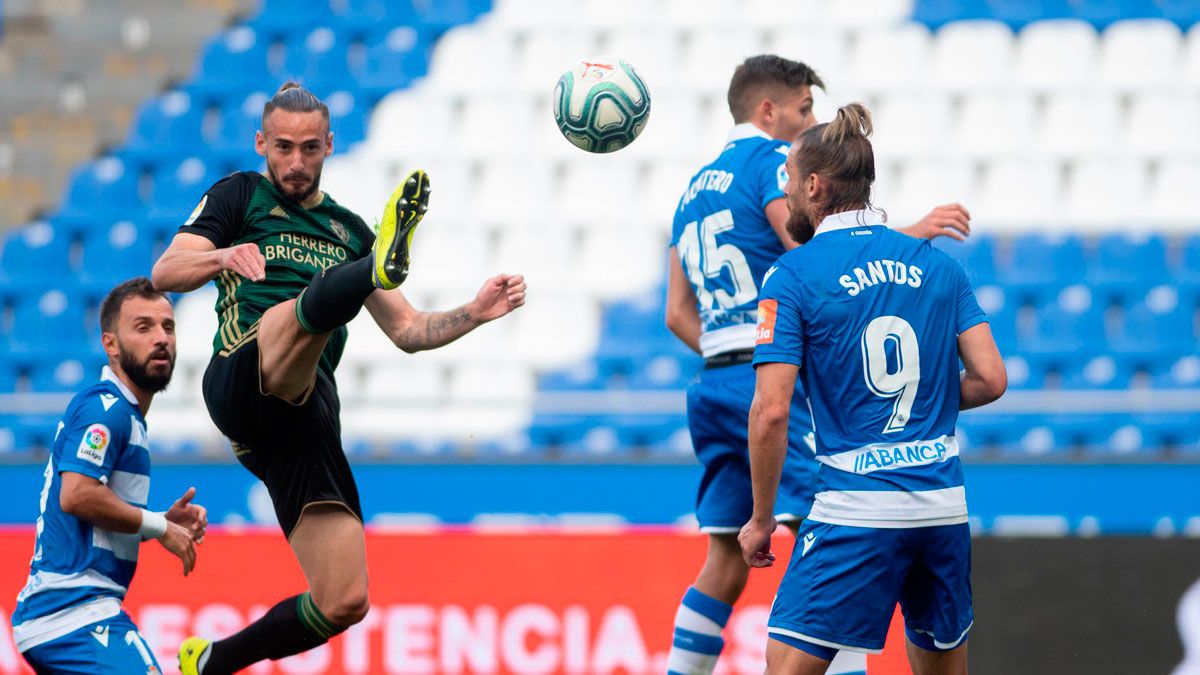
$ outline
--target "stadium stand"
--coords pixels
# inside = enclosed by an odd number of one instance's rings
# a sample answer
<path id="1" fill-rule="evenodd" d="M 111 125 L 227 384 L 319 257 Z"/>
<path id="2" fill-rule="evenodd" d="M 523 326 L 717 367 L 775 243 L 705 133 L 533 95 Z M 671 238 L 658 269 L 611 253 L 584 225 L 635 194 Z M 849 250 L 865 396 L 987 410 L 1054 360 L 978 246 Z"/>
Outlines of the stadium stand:
<path id="1" fill-rule="evenodd" d="M 1200 15 L 1191 3 L 1157 0 L 1106 2 L 951 0 L 871 3 L 812 0 L 787 13 L 775 2 L 656 2 L 413 1 L 343 0 L 303 5 L 267 0 L 256 15 L 208 39 L 187 82 L 142 104 L 122 148 L 78 167 L 55 216 L 8 233 L 0 257 L 0 296 L 5 304 L 0 377 L 5 425 L 0 451 L 21 452 L 44 440 L 43 418 L 22 412 L 47 392 L 66 391 L 97 363 L 85 331 L 94 330 L 96 294 L 115 279 L 143 271 L 215 177 L 259 163 L 249 143 L 266 93 L 285 77 L 300 78 L 331 104 L 336 150 L 322 177 L 328 191 L 371 222 L 399 176 L 416 166 L 429 170 L 436 189 L 405 291 L 419 307 L 463 303 L 484 271 L 521 271 L 530 280 L 530 304 L 508 322 L 489 325 L 443 350 L 396 358 L 394 368 L 410 384 L 399 394 L 384 386 L 396 378 L 367 366 L 374 356 L 394 349 L 363 314 L 354 324 L 340 377 L 349 450 L 359 459 L 499 457 L 689 461 L 682 393 L 701 365 L 663 327 L 662 283 L 672 207 L 694 169 L 716 153 L 730 123 L 723 99 L 728 75 L 744 56 L 768 50 L 810 62 L 833 83 L 816 111 L 826 117 L 835 102 L 863 99 L 877 112 L 878 201 L 894 223 L 913 222 L 938 202 L 959 200 L 971 207 L 976 234 L 965 244 L 937 243 L 968 269 L 1009 365 L 1012 392 L 1002 402 L 960 420 L 969 455 L 977 459 L 1192 458 L 1200 448 L 1200 405 L 1174 394 L 1200 389 L 1197 324 L 1200 308 L 1200 225 L 1188 202 L 1200 177 Z M 611 156 L 584 155 L 562 140 L 550 122 L 549 99 L 555 78 L 573 59 L 595 50 L 617 54 L 640 67 L 654 95 L 652 121 L 636 144 Z M 227 457 L 197 395 L 213 332 L 212 291 L 185 297 L 178 306 L 181 340 L 178 379 L 151 412 L 156 444 L 192 458 Z M 736 12 L 742 29 L 730 33 L 722 20 Z"/>

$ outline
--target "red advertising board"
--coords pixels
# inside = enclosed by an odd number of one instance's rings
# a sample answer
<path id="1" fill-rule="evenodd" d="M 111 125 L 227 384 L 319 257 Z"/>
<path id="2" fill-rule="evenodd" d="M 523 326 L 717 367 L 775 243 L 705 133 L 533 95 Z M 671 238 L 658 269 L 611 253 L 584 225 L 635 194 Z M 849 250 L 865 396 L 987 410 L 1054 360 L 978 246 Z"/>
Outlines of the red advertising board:
<path id="1" fill-rule="evenodd" d="M 252 674 L 377 673 L 663 673 L 677 602 L 697 571 L 706 546 L 703 537 L 664 529 L 597 532 L 544 532 L 482 533 L 463 529 L 419 533 L 370 531 L 368 545 L 372 609 L 365 621 L 314 652 L 251 668 Z M 154 544 L 144 544 L 138 570 L 126 606 L 168 674 L 176 672 L 174 650 L 186 635 L 222 636 L 240 628 L 279 600 L 304 590 L 304 579 L 282 536 L 275 531 L 214 531 L 201 546 L 196 570 L 185 580 L 178 561 Z M 762 673 L 766 639 L 765 620 L 792 543 L 789 535 L 777 535 L 776 547 L 781 555 L 775 569 L 755 571 L 729 622 L 720 673 Z M 32 554 L 32 528 L 0 530 L 0 673 L 29 673 L 13 646 L 9 616 Z M 903 661 L 903 637 L 894 624 L 888 651 L 868 664 L 871 675 L 908 673 Z"/>

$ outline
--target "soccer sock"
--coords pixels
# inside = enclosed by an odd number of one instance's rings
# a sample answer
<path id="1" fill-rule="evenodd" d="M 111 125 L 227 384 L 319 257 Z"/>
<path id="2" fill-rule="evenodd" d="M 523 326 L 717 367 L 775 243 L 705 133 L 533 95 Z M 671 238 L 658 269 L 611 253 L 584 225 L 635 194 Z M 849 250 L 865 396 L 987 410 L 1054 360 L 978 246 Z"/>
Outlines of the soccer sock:
<path id="1" fill-rule="evenodd" d="M 200 671 L 203 675 L 224 675 L 238 671 L 265 659 L 279 659 L 313 649 L 345 630 L 323 617 L 308 592 L 281 601 L 259 619 L 234 635 L 212 643 L 207 655 L 207 661 Z"/>
<path id="2" fill-rule="evenodd" d="M 831 663 L 825 675 L 865 675 L 867 668 L 867 659 L 866 654 L 846 651 L 839 651 Z"/>
<path id="3" fill-rule="evenodd" d="M 296 317 L 302 328 L 308 333 L 319 334 L 330 332 L 350 322 L 358 313 L 366 300 L 376 288 L 372 280 L 373 256 L 369 255 L 358 260 L 335 265 L 315 275 L 309 286 L 298 297 L 295 307 Z"/>
<path id="4" fill-rule="evenodd" d="M 672 675 L 683 674 L 712 673 L 724 645 L 721 633 L 732 611 L 732 606 L 706 595 L 691 586 L 687 591 L 676 614 L 673 644 L 668 656 L 668 673 Z"/>

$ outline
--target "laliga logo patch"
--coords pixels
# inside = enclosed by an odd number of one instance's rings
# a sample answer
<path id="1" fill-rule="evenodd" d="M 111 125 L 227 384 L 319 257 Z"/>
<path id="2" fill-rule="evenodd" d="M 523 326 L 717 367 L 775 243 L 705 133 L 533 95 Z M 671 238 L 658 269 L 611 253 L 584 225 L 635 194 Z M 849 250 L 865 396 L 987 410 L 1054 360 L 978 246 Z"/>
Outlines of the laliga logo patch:
<path id="1" fill-rule="evenodd" d="M 102 467 L 111 436 L 109 429 L 104 424 L 93 424 L 87 428 L 82 437 L 77 453 L 78 458 Z"/>
<path id="2" fill-rule="evenodd" d="M 205 195 L 184 224 L 184 226 L 191 226 L 203 211 L 206 205 L 208 195 Z"/>
<path id="3" fill-rule="evenodd" d="M 596 63 L 584 62 L 585 69 L 580 78 L 585 81 L 597 81 L 604 80 L 612 74 L 613 68 L 612 64 L 602 63 Z"/>
<path id="4" fill-rule="evenodd" d="M 758 317 L 756 333 L 756 344 L 769 344 L 773 342 L 776 322 L 778 304 L 777 300 L 770 299 L 760 301 L 758 307 Z"/>

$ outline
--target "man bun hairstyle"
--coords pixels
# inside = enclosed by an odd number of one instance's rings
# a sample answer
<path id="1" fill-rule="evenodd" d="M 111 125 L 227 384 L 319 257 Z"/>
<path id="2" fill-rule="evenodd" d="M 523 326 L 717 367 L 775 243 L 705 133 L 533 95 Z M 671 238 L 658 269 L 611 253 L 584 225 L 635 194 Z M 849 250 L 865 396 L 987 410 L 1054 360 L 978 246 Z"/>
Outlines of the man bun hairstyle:
<path id="1" fill-rule="evenodd" d="M 749 120 L 755 108 L 762 99 L 782 90 L 794 90 L 804 86 L 824 88 L 824 83 L 814 70 L 806 64 L 770 54 L 751 56 L 736 68 L 730 82 L 727 94 L 727 99 L 730 111 L 736 123 L 741 123 Z"/>
<path id="2" fill-rule="evenodd" d="M 262 116 L 262 124 L 265 129 L 267 117 L 276 109 L 280 109 L 290 112 L 312 112 L 319 111 L 327 123 L 330 117 L 328 108 L 318 97 L 295 81 L 286 81 L 264 105 Z"/>
<path id="3" fill-rule="evenodd" d="M 102 332 L 110 333 L 115 331 L 121 308 L 126 300 L 132 297 L 138 297 L 146 299 L 166 299 L 166 295 L 153 287 L 151 280 L 143 276 L 125 281 L 113 288 L 106 296 L 100 305 L 100 326 Z"/>
<path id="4" fill-rule="evenodd" d="M 840 108 L 832 122 L 819 124 L 802 133 L 797 142 L 800 146 L 796 154 L 798 174 L 801 180 L 812 174 L 817 174 L 828 183 L 825 200 L 819 205 L 821 212 L 827 214 L 869 206 L 871 187 L 875 179 L 875 165 L 872 145 L 868 137 L 874 132 L 870 111 L 861 103 L 852 103 Z"/>

